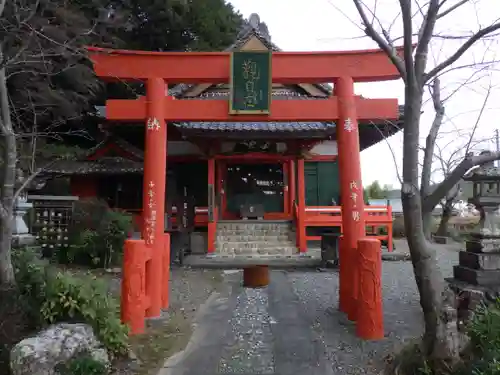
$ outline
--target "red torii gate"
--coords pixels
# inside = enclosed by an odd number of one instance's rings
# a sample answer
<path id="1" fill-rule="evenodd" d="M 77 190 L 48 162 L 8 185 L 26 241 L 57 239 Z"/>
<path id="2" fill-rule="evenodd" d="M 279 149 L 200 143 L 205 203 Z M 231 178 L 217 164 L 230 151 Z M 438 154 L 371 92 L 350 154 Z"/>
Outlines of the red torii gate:
<path id="1" fill-rule="evenodd" d="M 341 243 L 341 267 L 340 308 L 361 325 L 362 314 L 368 321 L 381 314 L 381 306 L 357 315 L 358 283 L 357 251 L 359 242 L 365 235 L 363 192 L 361 178 L 358 120 L 398 119 L 399 115 L 397 99 L 363 99 L 354 95 L 354 83 L 393 80 L 400 79 L 399 73 L 382 50 L 331 52 L 272 52 L 272 82 L 285 84 L 334 82 L 334 96 L 324 100 L 279 100 L 271 102 L 270 114 L 242 115 L 229 115 L 229 102 L 220 100 L 176 100 L 167 93 L 167 84 L 226 83 L 230 80 L 230 52 L 212 53 L 186 52 L 174 53 L 116 50 L 88 47 L 97 76 L 110 80 L 143 80 L 146 86 L 146 96 L 135 100 L 107 100 L 106 118 L 115 121 L 146 121 L 143 204 L 143 224 L 142 240 L 127 240 L 124 261 L 122 299 L 122 319 L 130 325 L 132 334 L 144 331 L 144 317 L 160 316 L 161 308 L 168 307 L 169 239 L 164 233 L 165 196 L 167 148 L 167 121 L 235 121 L 240 122 L 263 121 L 281 122 L 296 121 L 336 121 L 341 190 L 343 235 Z M 209 243 L 215 241 L 216 213 L 208 226 Z M 368 338 L 379 338 L 380 326 L 375 331 L 363 334 Z M 360 248 L 373 250 L 373 240 L 366 240 Z M 299 201 L 299 221 L 304 220 L 304 203 Z M 303 160 L 299 160 L 299 173 L 303 166 Z M 213 187 L 216 181 L 208 181 Z M 380 261 L 378 243 L 378 267 Z"/>

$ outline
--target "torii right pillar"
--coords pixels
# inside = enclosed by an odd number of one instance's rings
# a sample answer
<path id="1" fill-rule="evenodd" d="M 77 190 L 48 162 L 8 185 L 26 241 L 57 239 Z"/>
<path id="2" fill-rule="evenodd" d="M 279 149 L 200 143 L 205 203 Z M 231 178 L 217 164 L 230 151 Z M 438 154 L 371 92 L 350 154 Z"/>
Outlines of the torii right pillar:
<path id="1" fill-rule="evenodd" d="M 343 237 L 340 250 L 340 298 L 339 305 L 341 311 L 345 312 L 350 320 L 356 320 L 358 291 L 359 286 L 357 250 L 358 240 L 365 236 L 364 201 L 361 174 L 359 134 L 354 92 L 354 80 L 350 77 L 339 77 L 335 83 L 335 94 L 338 100 L 339 112 L 339 121 L 337 125 L 337 136 L 340 177 L 341 196 Z"/>

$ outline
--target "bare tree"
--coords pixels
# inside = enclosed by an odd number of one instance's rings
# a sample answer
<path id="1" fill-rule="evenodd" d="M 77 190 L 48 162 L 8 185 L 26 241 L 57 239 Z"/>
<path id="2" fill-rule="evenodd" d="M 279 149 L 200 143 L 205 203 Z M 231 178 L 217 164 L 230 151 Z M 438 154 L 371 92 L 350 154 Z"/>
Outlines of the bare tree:
<path id="1" fill-rule="evenodd" d="M 16 139 L 12 124 L 7 86 L 5 66 L 0 66 L 0 127 L 4 144 L 2 149 L 3 153 L 2 157 L 3 161 L 2 170 L 3 182 L 0 199 L 0 219 L 1 223 L 0 228 L 0 284 L 2 286 L 15 284 L 14 271 L 12 266 L 11 257 L 12 226 L 13 222 L 13 210 L 15 199 L 16 164 L 17 156 Z M 3 50 L 0 44 L 0 60 L 3 60 Z M 0 4 L 1 10 L 5 4 Z"/>
<path id="2" fill-rule="evenodd" d="M 0 203 L 0 287 L 8 289 L 16 284 L 11 260 L 11 248 L 14 205 L 19 195 L 23 190 L 43 169 L 43 165 L 37 167 L 34 162 L 38 150 L 37 141 L 46 136 L 53 136 L 59 132 L 68 132 L 68 130 L 56 130 L 58 126 L 80 116 L 101 86 L 96 78 L 81 46 L 85 45 L 93 34 L 93 25 L 77 5 L 57 0 L 0 0 L 0 175 L 1 180 Z M 22 146 L 31 138 L 30 153 L 33 160 L 24 168 L 29 176 L 21 181 L 19 171 L 22 166 Z"/>
<path id="3" fill-rule="evenodd" d="M 467 155 L 445 179 L 431 192 L 422 187 L 425 194 L 423 200 L 419 180 L 419 156 L 420 122 L 425 86 L 448 70 L 475 44 L 500 29 L 500 22 L 496 21 L 486 27 L 481 27 L 471 35 L 463 39 L 463 44 L 447 58 L 428 68 L 428 58 L 437 23 L 441 19 L 448 17 L 470 1 L 464 0 L 453 3 L 447 0 L 430 0 L 422 5 L 413 0 L 399 0 L 400 10 L 398 18 L 402 20 L 404 52 L 402 56 L 398 55 L 394 46 L 395 40 L 389 34 L 389 28 L 385 28 L 375 16 L 374 12 L 363 4 L 362 0 L 352 0 L 362 20 L 366 35 L 375 41 L 386 54 L 398 70 L 405 85 L 402 185 L 401 192 L 406 233 L 425 322 L 425 329 L 422 343 L 425 355 L 437 363 L 455 363 L 459 358 L 458 348 L 450 342 L 447 332 L 446 322 L 443 317 L 443 299 L 444 281 L 435 261 L 434 255 L 424 234 L 423 213 L 431 211 L 439 202 L 460 180 L 466 172 L 475 166 L 500 158 L 498 152 L 491 155 Z M 414 30 L 416 23 L 416 14 L 422 20 L 418 29 Z M 431 141 L 435 134 L 431 134 Z"/>

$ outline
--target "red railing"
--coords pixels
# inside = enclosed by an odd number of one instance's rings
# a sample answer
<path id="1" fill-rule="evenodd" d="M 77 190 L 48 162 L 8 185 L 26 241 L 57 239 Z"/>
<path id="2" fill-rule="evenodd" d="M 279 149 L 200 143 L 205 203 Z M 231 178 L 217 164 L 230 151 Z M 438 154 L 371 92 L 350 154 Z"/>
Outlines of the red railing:
<path id="1" fill-rule="evenodd" d="M 391 206 L 365 206 L 365 224 L 367 228 L 367 234 L 381 240 L 387 241 L 388 250 L 392 252 L 393 246 L 392 236 L 393 232 L 393 225 L 392 210 Z M 342 232 L 342 225 L 341 206 L 307 206 L 305 209 L 305 214 L 304 227 L 339 227 Z M 195 207 L 195 227 L 206 227 L 208 224 L 208 207 Z M 298 217 L 299 211 L 296 203 L 294 200 L 292 211 L 296 225 L 296 231 L 300 234 Z M 136 223 L 141 228 L 142 224 L 140 218 L 141 210 L 127 210 L 135 215 Z M 306 240 L 320 240 L 321 236 L 306 236 Z M 381 234 L 376 232 L 381 228 L 385 228 L 387 233 Z M 175 216 L 176 209 L 174 206 L 172 210 Z M 173 219 L 174 225 L 177 220 L 174 215 Z M 297 246 L 299 245 L 297 237 Z"/>
<path id="2" fill-rule="evenodd" d="M 208 207 L 195 207 L 195 227 L 206 227 L 208 224 Z M 141 217 L 142 211 L 141 209 L 128 209 L 126 211 L 131 213 L 134 217 L 134 221 L 137 227 L 140 231 L 142 227 L 142 221 Z M 172 219 L 173 224 L 176 225 L 176 216 L 175 218 L 176 210 L 175 205 L 172 209 L 173 218 Z"/>
<path id="3" fill-rule="evenodd" d="M 381 240 L 387 241 L 388 250 L 392 251 L 393 247 L 392 240 L 393 227 L 392 214 L 392 210 L 391 206 L 366 206 L 364 212 L 365 225 L 367 226 L 367 234 Z M 339 227 L 342 232 L 342 217 L 341 206 L 307 206 L 305 209 L 305 218 L 304 223 L 305 227 Z M 320 240 L 321 236 L 306 236 L 307 240 Z M 386 228 L 387 234 L 382 234 L 376 233 L 379 228 Z M 298 214 L 296 208 L 296 215 Z"/>

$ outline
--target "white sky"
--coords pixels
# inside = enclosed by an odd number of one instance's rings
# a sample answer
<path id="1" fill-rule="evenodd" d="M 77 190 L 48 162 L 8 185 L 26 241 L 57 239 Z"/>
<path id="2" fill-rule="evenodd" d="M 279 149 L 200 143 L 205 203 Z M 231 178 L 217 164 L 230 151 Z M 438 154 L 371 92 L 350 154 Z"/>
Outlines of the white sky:
<path id="1" fill-rule="evenodd" d="M 358 26 L 362 23 L 351 0 L 230 0 L 234 7 L 240 11 L 247 19 L 251 13 L 258 13 L 262 22 L 267 23 L 273 42 L 285 51 L 327 51 L 372 48 L 378 47 L 370 38 L 360 38 L 363 34 Z M 500 128 L 500 74 L 492 68 L 476 75 L 473 83 L 463 86 L 446 104 L 446 122 L 443 126 L 439 144 L 443 149 L 443 153 L 447 158 L 457 149 L 462 149 L 470 137 L 467 135 L 475 124 L 486 97 L 486 93 L 492 81 L 493 86 L 479 123 L 475 138 L 485 140 L 481 144 L 481 149 L 495 149 L 494 129 Z M 401 169 L 402 151 L 402 131 L 386 141 L 381 142 L 362 153 L 362 168 L 363 182 L 365 186 L 375 180 L 399 188 L 398 173 Z M 485 26 L 492 20 L 500 17 L 500 7 L 497 0 L 477 0 L 444 18 L 437 25 L 436 31 L 448 35 L 467 35 L 478 29 L 478 24 Z M 404 101 L 404 88 L 401 81 L 377 83 L 356 84 L 356 93 L 373 98 L 398 98 L 402 105 Z M 401 36 L 401 21 L 397 17 L 399 9 L 399 2 L 395 0 L 364 1 L 368 4 L 376 4 L 376 14 L 385 28 L 396 18 L 391 33 L 392 38 Z M 446 96 L 478 70 L 461 69 L 452 71 L 442 77 L 443 96 Z M 483 58 L 487 48 L 489 61 L 496 60 L 493 56 L 495 49 L 500 51 L 497 41 L 480 43 L 457 63 L 463 65 Z M 432 51 L 433 58 L 428 65 L 432 67 L 435 61 L 440 62 L 456 50 L 463 41 L 447 39 L 444 43 L 436 38 Z M 419 132 L 424 141 L 434 115 L 432 105 L 426 104 Z M 439 179 L 440 172 L 435 172 L 435 178 Z M 449 0 L 450 5 L 454 4 L 457 0 Z M 421 20 L 415 20 L 417 28 Z"/>

